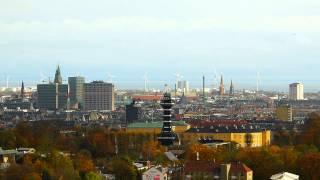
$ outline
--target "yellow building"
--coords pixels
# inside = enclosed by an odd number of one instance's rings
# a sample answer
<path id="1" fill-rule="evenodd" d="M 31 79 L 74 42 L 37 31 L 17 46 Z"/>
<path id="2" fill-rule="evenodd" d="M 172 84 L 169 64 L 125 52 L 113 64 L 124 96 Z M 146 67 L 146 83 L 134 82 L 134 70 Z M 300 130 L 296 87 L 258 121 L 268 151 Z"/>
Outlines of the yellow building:
<path id="1" fill-rule="evenodd" d="M 241 128 L 234 128 L 237 126 L 232 126 L 232 128 L 230 127 L 225 126 L 223 127 L 212 127 L 206 128 L 208 127 L 198 128 L 192 128 L 186 132 L 181 136 L 180 135 L 182 141 L 187 142 L 196 142 L 200 139 L 203 138 L 207 139 L 220 140 L 226 142 L 234 142 L 240 145 L 240 147 L 257 147 L 268 146 L 270 145 L 271 137 L 271 133 L 269 130 L 265 130 L 250 126 L 249 127 L 241 126 Z"/>
<path id="2" fill-rule="evenodd" d="M 266 130 L 250 125 L 242 125 L 238 126 L 234 125 L 230 126 L 221 126 L 201 127 L 197 127 L 191 128 L 189 124 L 188 124 L 183 121 L 172 121 L 172 130 L 177 133 L 181 142 L 198 142 L 199 139 L 204 138 L 208 139 L 210 138 L 214 140 L 220 140 L 226 142 L 233 142 L 237 143 L 241 147 L 258 147 L 269 146 L 271 142 L 271 134 L 270 130 Z M 153 122 L 151 123 L 133 123 L 128 125 L 126 132 L 133 133 L 147 133 L 160 134 L 162 129 L 162 122 Z"/>

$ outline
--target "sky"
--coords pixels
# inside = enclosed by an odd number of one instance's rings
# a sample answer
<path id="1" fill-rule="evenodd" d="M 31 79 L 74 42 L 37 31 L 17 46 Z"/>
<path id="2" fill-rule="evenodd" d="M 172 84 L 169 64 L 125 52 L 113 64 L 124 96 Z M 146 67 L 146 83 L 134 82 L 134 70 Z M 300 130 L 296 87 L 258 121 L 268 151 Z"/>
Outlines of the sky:
<path id="1" fill-rule="evenodd" d="M 161 88 L 166 84 L 173 85 L 176 80 L 175 74 L 181 74 L 184 80 L 189 80 L 192 87 L 201 87 L 202 75 L 206 76 L 208 87 L 216 86 L 220 75 L 224 76 L 226 86 L 232 79 L 238 89 L 255 89 L 257 75 L 259 71 L 261 88 L 266 90 L 287 91 L 289 82 L 304 82 L 306 91 L 320 91 L 319 73 L 320 61 L 320 1 L 314 0 L 185 0 L 59 0 L 52 1 L 44 0 L 0 0 L 0 86 L 4 86 L 8 76 L 10 86 L 18 86 L 23 79 L 30 86 L 38 83 L 45 79 L 53 78 L 56 66 L 60 64 L 64 80 L 69 76 L 81 75 L 85 76 L 87 81 L 98 80 L 112 80 L 118 88 L 144 88 L 144 76 L 147 75 L 150 88 Z"/>

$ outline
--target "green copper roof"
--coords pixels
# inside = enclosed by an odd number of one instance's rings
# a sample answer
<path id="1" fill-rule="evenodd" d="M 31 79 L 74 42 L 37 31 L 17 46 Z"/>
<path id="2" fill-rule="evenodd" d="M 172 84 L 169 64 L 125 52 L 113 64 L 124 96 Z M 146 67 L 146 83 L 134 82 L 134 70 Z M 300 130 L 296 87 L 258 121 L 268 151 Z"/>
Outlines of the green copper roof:
<path id="1" fill-rule="evenodd" d="M 136 123 L 132 123 L 127 126 L 127 128 L 162 128 L 163 124 L 163 122 L 162 121 L 159 121 L 155 122 L 150 122 L 146 123 L 142 122 Z M 188 126 L 188 124 L 183 121 L 172 121 L 172 126 Z"/>

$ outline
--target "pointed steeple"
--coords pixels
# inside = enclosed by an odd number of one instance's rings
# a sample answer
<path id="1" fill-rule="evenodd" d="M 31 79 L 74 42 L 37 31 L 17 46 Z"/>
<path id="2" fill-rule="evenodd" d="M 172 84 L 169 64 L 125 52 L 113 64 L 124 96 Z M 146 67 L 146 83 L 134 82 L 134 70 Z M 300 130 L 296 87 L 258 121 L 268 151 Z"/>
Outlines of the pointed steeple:
<path id="1" fill-rule="evenodd" d="M 229 95 L 232 96 L 234 95 L 234 87 L 232 79 L 231 80 L 230 88 Z"/>
<path id="2" fill-rule="evenodd" d="M 62 84 L 62 79 L 59 65 L 58 65 L 55 75 L 54 83 L 57 84 Z"/>
<path id="3" fill-rule="evenodd" d="M 220 96 L 223 96 L 224 94 L 224 84 L 223 77 L 221 74 L 221 79 L 220 83 L 219 92 Z"/>
<path id="4" fill-rule="evenodd" d="M 25 91 L 24 82 L 22 80 L 21 90 L 21 94 L 20 95 L 22 99 L 23 99 L 25 95 Z"/>

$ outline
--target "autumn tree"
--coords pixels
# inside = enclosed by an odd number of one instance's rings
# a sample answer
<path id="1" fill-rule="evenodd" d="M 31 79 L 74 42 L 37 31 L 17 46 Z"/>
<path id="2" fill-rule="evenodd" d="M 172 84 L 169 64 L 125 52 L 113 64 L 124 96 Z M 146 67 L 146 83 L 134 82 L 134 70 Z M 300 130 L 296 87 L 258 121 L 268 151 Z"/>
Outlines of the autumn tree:
<path id="1" fill-rule="evenodd" d="M 76 169 L 79 171 L 81 177 L 82 175 L 82 178 L 85 174 L 95 170 L 95 167 L 93 161 L 92 161 L 90 152 L 86 150 L 81 150 L 76 156 L 74 160 L 74 164 Z"/>
<path id="2" fill-rule="evenodd" d="M 164 147 L 161 146 L 158 141 L 156 141 L 150 140 L 152 141 L 148 141 L 143 144 L 142 150 L 142 154 L 144 158 L 144 159 L 149 160 L 153 160 L 158 156 L 164 153 Z"/>
<path id="3" fill-rule="evenodd" d="M 301 144 L 309 144 L 309 145 L 313 144 L 320 148 L 320 114 L 318 113 L 312 113 L 310 116 L 300 137 L 299 140 Z"/>
<path id="4" fill-rule="evenodd" d="M 298 161 L 300 173 L 302 175 L 303 179 L 318 180 L 320 179 L 320 153 L 307 153 L 301 157 Z"/>

